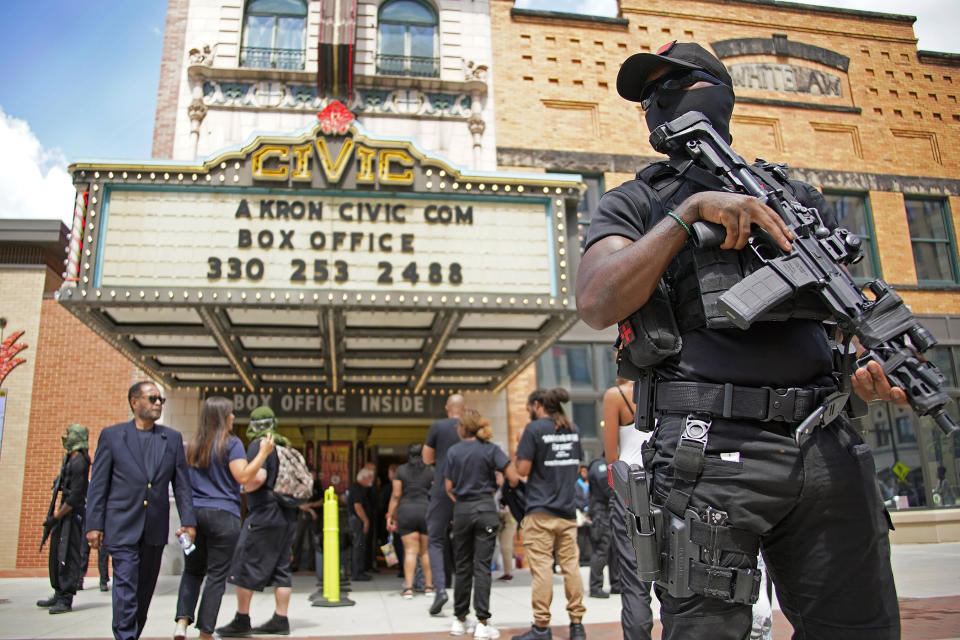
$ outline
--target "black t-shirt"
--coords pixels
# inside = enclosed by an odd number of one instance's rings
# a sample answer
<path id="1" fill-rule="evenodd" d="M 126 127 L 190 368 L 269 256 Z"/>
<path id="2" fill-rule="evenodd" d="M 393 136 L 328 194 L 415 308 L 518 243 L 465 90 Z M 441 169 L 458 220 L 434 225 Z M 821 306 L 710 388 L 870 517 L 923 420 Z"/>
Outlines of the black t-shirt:
<path id="1" fill-rule="evenodd" d="M 61 505 L 66 504 L 70 505 L 75 512 L 81 515 L 85 514 L 85 500 L 88 484 L 88 476 L 90 461 L 86 450 L 81 450 L 69 458 L 63 470 L 63 476 L 61 486 Z"/>
<path id="2" fill-rule="evenodd" d="M 526 485 L 526 513 L 547 513 L 559 517 L 571 519 L 575 517 L 578 468 L 582 454 L 579 431 L 573 424 L 573 431 L 555 431 L 554 422 L 549 418 L 541 418 L 528 423 L 524 430 L 516 454 L 517 459 L 531 460 L 532 466 Z"/>
<path id="3" fill-rule="evenodd" d="M 459 501 L 483 498 L 492 498 L 497 488 L 495 472 L 503 470 L 509 463 L 507 455 L 495 444 L 474 439 L 460 442 L 449 448 L 446 457 L 446 478 L 450 479 L 453 485 L 453 493 Z"/>
<path id="4" fill-rule="evenodd" d="M 450 447 L 461 441 L 457 430 L 458 418 L 447 418 L 436 421 L 431 425 L 427 436 L 426 445 L 434 449 L 435 453 L 435 467 L 434 482 L 431 491 L 431 496 L 445 497 L 446 459 L 446 453 Z"/>
<path id="5" fill-rule="evenodd" d="M 781 322 L 756 322 L 748 330 L 698 328 L 682 333 L 682 347 L 680 353 L 657 365 L 658 374 L 666 379 L 759 386 L 788 387 L 831 383 L 832 359 L 824 326 L 816 320 L 793 319 Z M 621 236 L 635 242 L 663 217 L 662 209 L 637 180 L 632 180 L 602 195 L 592 219 L 583 251 L 606 236 Z M 792 181 L 798 199 L 807 206 L 818 208 L 827 227 L 836 227 L 832 209 L 814 188 L 804 183 Z M 701 189 L 687 182 L 669 202 L 679 202 L 690 194 Z"/>
<path id="6" fill-rule="evenodd" d="M 610 497 L 612 496 L 613 492 L 609 485 L 607 477 L 607 464 L 603 458 L 596 458 L 590 465 L 588 470 L 589 492 L 589 510 L 594 513 L 598 508 L 602 509 L 606 508 Z"/>
<path id="7" fill-rule="evenodd" d="M 359 517 L 355 508 L 355 504 L 359 504 L 364 508 L 364 512 L 368 519 L 372 519 L 373 516 L 366 501 L 367 489 L 356 481 L 349 486 L 347 494 L 348 515 Z"/>
<path id="8" fill-rule="evenodd" d="M 263 526 L 282 526 L 295 521 L 297 517 L 297 509 L 284 508 L 279 505 L 273 491 L 279 469 L 279 458 L 275 448 L 267 457 L 262 467 L 266 472 L 266 479 L 262 485 L 254 491 L 246 494 L 247 514 L 247 521 Z M 259 452 L 261 439 L 257 438 L 249 444 L 247 450 L 247 458 L 248 462 L 253 460 Z"/>
<path id="9" fill-rule="evenodd" d="M 427 502 L 429 497 L 431 487 L 434 481 L 434 470 L 424 464 L 416 464 L 406 463 L 397 468 L 394 479 L 400 481 L 402 488 L 401 501 L 405 503 L 416 502 Z"/>

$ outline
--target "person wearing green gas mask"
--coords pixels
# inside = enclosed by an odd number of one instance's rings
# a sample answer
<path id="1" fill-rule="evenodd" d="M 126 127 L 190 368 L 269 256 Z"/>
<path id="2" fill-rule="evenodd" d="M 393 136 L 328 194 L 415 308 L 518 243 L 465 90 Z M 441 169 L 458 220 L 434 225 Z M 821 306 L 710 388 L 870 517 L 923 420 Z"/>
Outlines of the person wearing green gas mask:
<path id="1" fill-rule="evenodd" d="M 47 608 L 50 614 L 58 614 L 71 611 L 78 584 L 86 568 L 82 561 L 83 528 L 90 461 L 88 453 L 88 431 L 82 424 L 74 423 L 67 427 L 65 435 L 60 438 L 66 451 L 60 473 L 54 484 L 54 489 L 49 511 L 44 524 L 44 534 L 41 546 L 50 538 L 49 557 L 49 575 L 54 594 L 50 598 L 38 601 L 37 606 Z M 57 503 L 58 493 L 61 497 L 59 507 Z"/>
<path id="2" fill-rule="evenodd" d="M 236 587 L 237 611 L 232 621 L 216 629 L 216 633 L 222 637 L 244 637 L 250 635 L 274 634 L 287 635 L 291 631 L 287 614 L 292 591 L 291 547 L 299 509 L 286 507 L 279 502 L 273 492 L 280 466 L 276 449 L 270 452 L 256 476 L 242 487 L 246 495 L 247 513 L 235 550 L 229 574 L 228 582 Z M 273 442 L 282 446 L 289 442 L 277 430 L 277 423 L 274 412 L 266 405 L 252 411 L 246 435 L 251 440 L 247 450 L 247 460 L 256 459 L 262 442 Z M 274 586 L 275 611 L 272 617 L 262 625 L 251 627 L 249 612 L 253 593 Z"/>

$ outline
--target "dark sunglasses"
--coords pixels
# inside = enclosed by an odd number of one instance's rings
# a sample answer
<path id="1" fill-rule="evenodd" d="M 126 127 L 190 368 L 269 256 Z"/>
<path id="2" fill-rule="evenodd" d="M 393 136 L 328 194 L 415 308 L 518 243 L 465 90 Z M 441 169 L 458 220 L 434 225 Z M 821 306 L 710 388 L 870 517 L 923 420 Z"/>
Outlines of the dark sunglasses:
<path id="1" fill-rule="evenodd" d="M 158 402 L 162 405 L 166 402 L 166 398 L 162 396 L 158 395 L 151 395 L 147 396 L 139 396 L 142 398 L 146 398 L 150 404 L 154 404 Z"/>
<path id="2" fill-rule="evenodd" d="M 707 72 L 699 70 L 678 69 L 667 73 L 646 85 L 641 92 L 641 107 L 646 111 L 653 99 L 660 90 L 664 89 L 671 90 L 684 89 L 697 83 L 703 81 L 716 85 L 722 84 L 722 81 Z"/>

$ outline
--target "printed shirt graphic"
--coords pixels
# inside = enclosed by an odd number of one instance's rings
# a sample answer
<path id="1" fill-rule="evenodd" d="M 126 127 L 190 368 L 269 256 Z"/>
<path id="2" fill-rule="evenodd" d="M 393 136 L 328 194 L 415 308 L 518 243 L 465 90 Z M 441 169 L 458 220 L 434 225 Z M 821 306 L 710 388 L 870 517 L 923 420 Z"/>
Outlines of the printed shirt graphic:
<path id="1" fill-rule="evenodd" d="M 532 461 L 532 467 L 526 486 L 527 513 L 545 513 L 559 517 L 571 519 L 575 517 L 578 469 L 582 455 L 579 431 L 574 424 L 572 432 L 566 431 L 555 432 L 553 420 L 542 418 L 529 423 L 526 427 L 517 450 L 517 458 Z"/>

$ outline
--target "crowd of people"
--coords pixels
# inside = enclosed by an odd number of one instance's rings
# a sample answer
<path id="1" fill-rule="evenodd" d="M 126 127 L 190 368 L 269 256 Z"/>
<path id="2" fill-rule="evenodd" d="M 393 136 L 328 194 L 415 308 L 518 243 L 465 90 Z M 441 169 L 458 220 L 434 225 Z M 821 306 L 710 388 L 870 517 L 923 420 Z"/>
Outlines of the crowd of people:
<path id="1" fill-rule="evenodd" d="M 113 562 L 113 631 L 115 638 L 136 640 L 143 631 L 169 533 L 169 493 L 175 498 L 181 524 L 175 534 L 185 554 L 174 617 L 174 639 L 184 640 L 192 624 L 203 638 L 290 633 L 288 610 L 292 592 L 292 575 L 306 545 L 322 548 L 318 530 L 319 486 L 309 501 L 290 502 L 274 491 L 280 467 L 277 445 L 289 445 L 268 406 L 252 411 L 246 431 L 247 448 L 234 432 L 233 402 L 214 396 L 203 401 L 198 427 L 186 444 L 179 433 L 158 423 L 165 400 L 158 386 L 148 380 L 131 386 L 127 396 L 133 419 L 102 430 L 91 471 L 87 429 L 71 424 L 63 438 L 65 454 L 44 531 L 50 539 L 50 580 L 55 594 L 36 603 L 53 614 L 70 611 L 92 549 Z M 377 530 L 388 536 L 398 553 L 402 598 L 411 599 L 416 590 L 433 596 L 428 614 L 439 615 L 453 590 L 452 634 L 497 639 L 490 603 L 495 550 L 499 544 L 502 556 L 500 581 L 512 580 L 515 567 L 514 541 L 519 533 L 531 575 L 532 627 L 516 639 L 549 638 L 554 566 L 563 574 L 572 639 L 585 638 L 583 594 L 577 541 L 578 481 L 583 456 L 578 429 L 565 414 L 566 390 L 535 390 L 528 398 L 529 421 L 512 458 L 494 442 L 491 422 L 456 394 L 446 401 L 446 417 L 431 424 L 425 442 L 410 444 L 406 463 L 389 467 L 388 480 L 378 492 L 374 464 L 364 464 L 342 499 L 347 516 L 341 526 L 350 530 L 344 580 L 368 581 L 376 567 Z M 256 627 L 249 618 L 253 593 L 273 587 L 274 614 Z M 228 624 L 216 627 L 227 583 L 235 586 L 236 610 Z M 599 519 L 610 495 L 590 495 L 591 518 Z M 106 591 L 107 567 L 101 567 L 101 583 Z"/>

